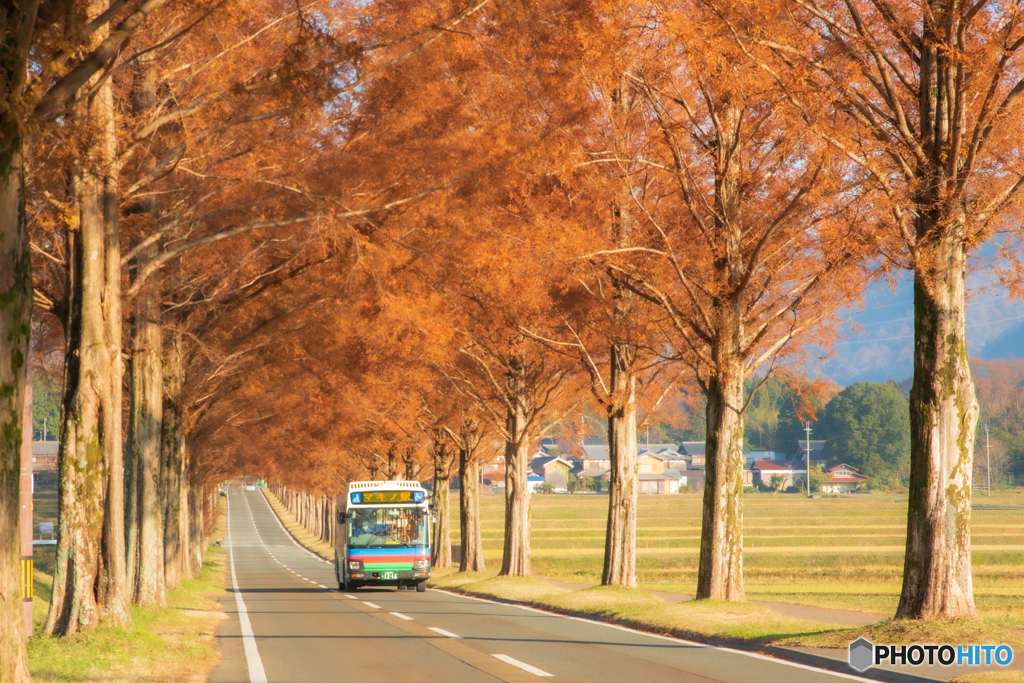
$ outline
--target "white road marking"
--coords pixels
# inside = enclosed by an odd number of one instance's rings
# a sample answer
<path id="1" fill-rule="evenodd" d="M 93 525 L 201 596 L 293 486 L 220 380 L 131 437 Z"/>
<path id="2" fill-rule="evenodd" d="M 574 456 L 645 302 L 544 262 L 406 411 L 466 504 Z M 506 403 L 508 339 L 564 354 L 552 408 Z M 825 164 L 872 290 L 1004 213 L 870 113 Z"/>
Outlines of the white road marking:
<path id="1" fill-rule="evenodd" d="M 444 636 L 451 638 L 458 639 L 462 637 L 452 633 L 439 628 L 434 627 L 430 627 L 429 630 L 430 630 Z"/>
<path id="2" fill-rule="evenodd" d="M 552 674 L 503 654 L 494 654 L 493 656 L 498 659 L 521 669 L 539 677 L 551 677 Z"/>
<path id="3" fill-rule="evenodd" d="M 550 616 L 573 620 L 593 625 L 601 626 L 661 640 L 677 643 L 685 643 L 689 646 L 703 648 L 716 649 L 761 660 L 830 676 L 863 682 L 865 678 L 789 661 L 779 658 L 722 646 L 716 646 L 684 639 L 650 633 L 615 624 L 608 623 L 582 617 L 563 615 L 521 605 L 515 605 L 520 609 Z M 439 592 L 469 600 L 499 605 L 507 605 L 507 603 L 501 603 L 483 598 L 455 593 L 441 589 L 434 589 Z"/>
<path id="4" fill-rule="evenodd" d="M 228 510 L 227 530 L 229 550 L 229 557 L 232 585 L 235 594 L 236 604 L 243 640 L 243 646 L 249 674 L 249 683 L 267 683 L 267 679 L 258 650 L 253 631 L 247 614 L 247 610 L 238 587 L 233 558 L 233 547 L 231 539 L 230 520 L 230 507 L 228 503 Z"/>
<path id="5" fill-rule="evenodd" d="M 370 602 L 363 601 L 363 605 L 364 604 L 372 608 L 379 609 L 381 609 L 380 606 Z"/>
<path id="6" fill-rule="evenodd" d="M 356 598 L 357 600 L 356 596 L 352 595 L 344 594 L 344 597 L 355 600 Z"/>
<path id="7" fill-rule="evenodd" d="M 400 613 L 394 612 L 390 612 L 390 614 L 403 620 L 409 620 L 409 621 L 413 620 L 413 618 Z"/>
<path id="8" fill-rule="evenodd" d="M 327 587 L 325 585 L 319 584 L 315 584 L 322 589 L 326 589 Z"/>

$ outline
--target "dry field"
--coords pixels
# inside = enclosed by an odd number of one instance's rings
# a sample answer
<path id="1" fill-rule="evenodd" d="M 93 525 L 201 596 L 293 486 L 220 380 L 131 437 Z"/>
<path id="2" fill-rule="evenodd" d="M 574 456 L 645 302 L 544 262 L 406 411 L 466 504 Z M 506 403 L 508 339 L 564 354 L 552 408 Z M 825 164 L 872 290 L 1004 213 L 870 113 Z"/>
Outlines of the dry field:
<path id="1" fill-rule="evenodd" d="M 810 499 L 798 494 L 749 494 L 744 503 L 744 572 L 748 598 L 874 612 L 892 616 L 898 600 L 905 538 L 906 496 L 874 495 Z M 1024 492 L 1010 491 L 975 498 L 972 531 L 975 597 L 981 614 L 991 623 L 1024 628 Z M 608 498 L 604 495 L 585 494 L 533 495 L 531 509 L 534 576 L 582 584 L 599 584 Z M 695 590 L 702 501 L 698 494 L 640 495 L 637 573 L 640 588 L 690 594 Z M 491 570 L 499 567 L 503 534 L 503 498 L 484 495 L 481 502 L 485 556 Z M 452 518 L 453 543 L 458 544 L 457 502 Z"/>

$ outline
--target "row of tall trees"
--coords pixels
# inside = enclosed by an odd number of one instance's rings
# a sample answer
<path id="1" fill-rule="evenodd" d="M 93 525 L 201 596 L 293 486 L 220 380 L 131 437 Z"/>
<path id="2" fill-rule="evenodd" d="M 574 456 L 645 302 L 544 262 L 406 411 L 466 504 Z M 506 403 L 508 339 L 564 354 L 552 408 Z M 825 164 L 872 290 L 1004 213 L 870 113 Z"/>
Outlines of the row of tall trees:
<path id="1" fill-rule="evenodd" d="M 965 349 L 964 280 L 972 248 L 997 243 L 1005 284 L 1018 286 L 1016 215 L 1024 173 L 1019 151 L 1022 30 L 1016 8 L 985 0 L 924 3 L 817 2 L 743 4 L 720 0 L 661 3 L 403 1 L 351 7 L 259 2 L 26 2 L 4 9 L 0 171 L 0 460 L 1 532 L 12 519 L 32 302 L 56 315 L 65 334 L 58 570 L 48 630 L 59 634 L 126 619 L 129 600 L 158 602 L 185 526 L 169 523 L 206 484 L 229 473 L 256 472 L 292 490 L 327 496 L 361 473 L 409 476 L 432 468 L 442 483 L 457 463 L 463 480 L 472 477 L 484 443 L 504 442 L 506 521 L 502 574 L 529 574 L 529 496 L 525 466 L 535 440 L 589 395 L 607 423 L 612 464 L 604 583 L 635 585 L 636 431 L 687 380 L 703 394 L 708 458 L 697 596 L 742 600 L 742 466 L 747 381 L 831 342 L 834 311 L 855 301 L 866 278 L 890 267 L 915 274 L 915 373 L 911 396 L 911 489 L 906 568 L 898 616 L 973 615 L 968 537 L 976 401 Z M 24 672 L 15 629 L 1 631 L 0 653 L 12 672 Z M 470 544 L 479 525 L 470 486 L 459 503 Z M 16 582 L 16 546 L 3 546 L 0 582 Z M 131 407 L 122 429 L 123 391 Z"/>

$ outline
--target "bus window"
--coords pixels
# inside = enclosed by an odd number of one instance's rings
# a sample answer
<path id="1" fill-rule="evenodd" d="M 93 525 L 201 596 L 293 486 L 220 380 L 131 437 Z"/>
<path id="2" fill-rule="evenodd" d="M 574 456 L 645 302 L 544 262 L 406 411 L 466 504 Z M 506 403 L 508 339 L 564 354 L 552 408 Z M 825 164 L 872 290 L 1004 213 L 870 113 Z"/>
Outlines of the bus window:
<path id="1" fill-rule="evenodd" d="M 379 507 L 381 508 L 361 508 L 353 510 L 348 543 L 352 547 L 373 547 L 426 545 L 428 537 L 427 533 L 428 527 L 425 511 L 421 508 Z"/>

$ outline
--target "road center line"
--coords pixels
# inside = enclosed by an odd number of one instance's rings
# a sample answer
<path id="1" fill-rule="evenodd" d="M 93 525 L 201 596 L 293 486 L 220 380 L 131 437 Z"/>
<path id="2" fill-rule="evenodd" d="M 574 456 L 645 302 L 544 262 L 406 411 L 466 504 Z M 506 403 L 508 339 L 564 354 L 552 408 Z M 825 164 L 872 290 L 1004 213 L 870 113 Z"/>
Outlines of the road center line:
<path id="1" fill-rule="evenodd" d="M 452 633 L 436 627 L 429 627 L 428 631 L 430 630 L 444 636 L 455 639 L 461 639 L 461 636 Z"/>
<path id="2" fill-rule="evenodd" d="M 245 605 L 238 586 L 233 558 L 233 545 L 231 539 L 230 504 L 228 503 L 228 511 L 227 530 L 229 550 L 229 558 L 232 586 L 235 596 L 237 609 L 243 641 L 243 647 L 248 669 L 250 683 L 267 683 L 267 679 L 258 650 Z"/>
<path id="3" fill-rule="evenodd" d="M 413 618 L 397 612 L 390 612 L 390 614 L 403 620 L 411 621 Z"/>
<path id="4" fill-rule="evenodd" d="M 551 677 L 552 674 L 503 654 L 494 654 L 493 656 L 498 659 L 521 669 L 539 677 Z"/>
<path id="5" fill-rule="evenodd" d="M 353 600 L 357 599 L 356 596 L 353 595 L 343 594 L 344 597 L 349 599 L 353 599 Z"/>
<path id="6" fill-rule="evenodd" d="M 379 609 L 381 609 L 380 606 L 370 602 L 364 601 L 362 603 L 372 608 Z"/>

